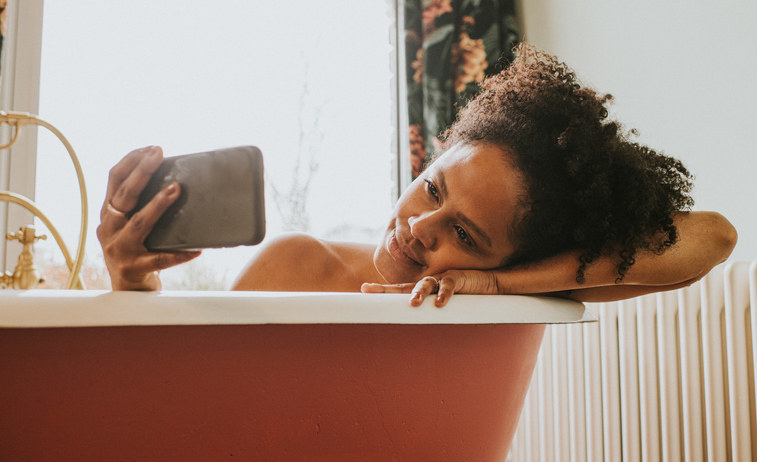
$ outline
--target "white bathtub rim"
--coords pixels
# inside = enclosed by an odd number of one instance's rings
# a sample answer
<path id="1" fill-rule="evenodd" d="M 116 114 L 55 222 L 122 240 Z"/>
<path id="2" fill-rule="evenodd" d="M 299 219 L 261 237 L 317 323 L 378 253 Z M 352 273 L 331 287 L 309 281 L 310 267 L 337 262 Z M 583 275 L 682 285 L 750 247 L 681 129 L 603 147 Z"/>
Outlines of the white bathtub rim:
<path id="1" fill-rule="evenodd" d="M 0 328 L 192 325 L 298 324 L 505 324 L 538 323 L 552 324 L 596 321 L 597 317 L 593 308 L 574 301 L 549 297 L 521 296 L 455 295 L 444 308 L 437 309 L 430 297 L 419 307 L 409 307 L 407 294 L 316 293 L 300 292 L 166 291 L 162 292 L 127 292 L 60 290 L 33 290 L 25 291 L 3 290 L 0 294 Z"/>

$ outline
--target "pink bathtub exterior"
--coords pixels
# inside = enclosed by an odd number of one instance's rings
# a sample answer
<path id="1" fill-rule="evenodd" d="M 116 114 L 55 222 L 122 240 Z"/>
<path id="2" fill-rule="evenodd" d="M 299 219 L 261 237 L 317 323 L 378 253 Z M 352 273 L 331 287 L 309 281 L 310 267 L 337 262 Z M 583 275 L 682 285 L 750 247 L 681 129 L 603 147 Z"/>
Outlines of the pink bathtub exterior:
<path id="1" fill-rule="evenodd" d="M 518 421 L 547 322 L 579 322 L 594 319 L 581 304 L 563 300 L 509 296 L 457 296 L 441 311 L 428 303 L 417 309 L 409 307 L 405 295 L 260 293 L 128 293 L 28 291 L 0 293 L 0 460 L 110 461 L 127 460 L 205 461 L 222 460 L 294 461 L 504 461 Z"/>

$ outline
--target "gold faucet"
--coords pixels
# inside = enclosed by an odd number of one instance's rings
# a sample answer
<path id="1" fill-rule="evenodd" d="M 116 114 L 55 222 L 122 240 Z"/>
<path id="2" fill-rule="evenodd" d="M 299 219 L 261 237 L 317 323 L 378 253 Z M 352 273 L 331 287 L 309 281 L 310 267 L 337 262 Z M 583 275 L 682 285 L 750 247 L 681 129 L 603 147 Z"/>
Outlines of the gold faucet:
<path id="1" fill-rule="evenodd" d="M 66 149 L 73 164 L 79 185 L 81 204 L 81 220 L 77 252 L 73 260 L 59 233 L 50 221 L 31 199 L 10 191 L 0 190 L 0 202 L 9 202 L 23 207 L 41 220 L 53 236 L 65 259 L 70 272 L 65 287 L 69 289 L 84 289 L 84 283 L 80 273 L 83 262 L 85 248 L 88 211 L 86 187 L 81 166 L 72 146 L 61 132 L 49 123 L 32 114 L 25 112 L 4 111 L 0 110 L 0 125 L 7 124 L 13 131 L 12 139 L 6 144 L 0 147 L 0 151 L 9 148 L 16 142 L 23 127 L 31 125 L 41 126 L 53 133 L 62 143 Z M 0 288 L 7 286 L 16 287 L 20 280 L 25 280 L 24 285 L 36 286 L 39 282 L 32 263 L 30 250 L 26 255 L 28 237 L 8 237 L 8 239 L 19 239 L 24 245 L 24 250 L 19 258 L 19 264 L 13 274 L 0 273 Z M 18 279 L 8 279 L 15 276 L 18 272 Z M 31 239 L 29 246 L 35 241 L 36 237 Z"/>
<path id="2" fill-rule="evenodd" d="M 38 284 L 44 282 L 44 279 L 40 278 L 40 274 L 33 262 L 32 245 L 38 240 L 47 238 L 46 235 L 36 235 L 36 229 L 32 226 L 24 226 L 16 233 L 8 233 L 6 237 L 9 240 L 17 240 L 24 246 L 20 255 L 19 255 L 17 264 L 13 273 L 7 272 L 0 275 L 0 286 L 23 290 L 36 288 Z"/>

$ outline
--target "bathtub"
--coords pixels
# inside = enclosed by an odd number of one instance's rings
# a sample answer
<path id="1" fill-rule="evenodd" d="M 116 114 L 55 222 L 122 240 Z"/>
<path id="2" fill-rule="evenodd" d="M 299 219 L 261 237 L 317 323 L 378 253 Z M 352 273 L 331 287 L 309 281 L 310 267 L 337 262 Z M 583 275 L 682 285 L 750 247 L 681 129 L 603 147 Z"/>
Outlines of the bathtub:
<path id="1" fill-rule="evenodd" d="M 582 322 L 596 319 L 581 303 L 540 297 L 456 295 L 444 309 L 436 309 L 428 299 L 420 308 L 410 308 L 407 295 L 232 292 L 169 292 L 31 291 L 0 291 L 0 460 L 110 461 L 125 460 L 213 461 L 218 460 L 296 461 L 505 461 L 538 354 L 546 323 Z"/>

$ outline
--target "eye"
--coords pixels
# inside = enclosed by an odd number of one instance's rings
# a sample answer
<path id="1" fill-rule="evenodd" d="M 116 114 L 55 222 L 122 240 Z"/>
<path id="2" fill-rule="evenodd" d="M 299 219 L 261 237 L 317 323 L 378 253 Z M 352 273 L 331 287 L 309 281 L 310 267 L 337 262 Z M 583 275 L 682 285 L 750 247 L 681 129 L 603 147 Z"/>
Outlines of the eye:
<path id="1" fill-rule="evenodd" d="M 473 246 L 473 243 L 465 229 L 458 225 L 454 226 L 456 233 L 459 240 L 469 246 Z"/>
<path id="2" fill-rule="evenodd" d="M 424 180 L 427 185 L 427 189 L 429 193 L 434 198 L 436 202 L 439 202 L 439 192 L 437 188 L 433 183 L 432 181 L 426 178 Z"/>

